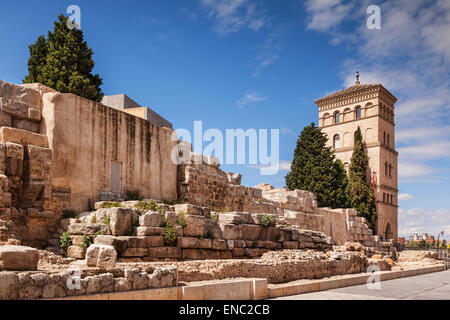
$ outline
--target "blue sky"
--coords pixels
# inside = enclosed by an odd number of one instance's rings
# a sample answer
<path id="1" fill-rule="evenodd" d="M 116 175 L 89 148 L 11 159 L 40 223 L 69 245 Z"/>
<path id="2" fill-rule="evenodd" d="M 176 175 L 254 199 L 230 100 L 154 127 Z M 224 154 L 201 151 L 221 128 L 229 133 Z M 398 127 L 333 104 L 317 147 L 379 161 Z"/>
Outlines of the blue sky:
<path id="1" fill-rule="evenodd" d="M 73 3 L 81 7 L 81 26 L 89 45 L 94 50 L 95 72 L 100 74 L 104 82 L 102 89 L 105 94 L 125 93 L 140 104 L 149 106 L 173 123 L 175 128 L 193 129 L 193 120 L 202 120 L 204 129 L 253 128 L 280 129 L 280 157 L 282 168 L 287 169 L 298 135 L 304 126 L 317 121 L 317 109 L 313 100 L 354 83 L 354 72 L 359 69 L 362 83 L 380 82 L 399 98 L 396 108 L 396 122 L 397 148 L 400 153 L 400 235 L 416 232 L 429 232 L 434 234 L 443 229 L 450 235 L 450 205 L 448 200 L 450 169 L 449 73 L 450 57 L 450 2 L 445 0 L 344 1 L 340 0 L 288 1 L 250 0 L 146 1 L 24 1 L 3 3 L 0 24 L 3 45 L 0 54 L 0 79 L 19 84 L 26 74 L 27 46 L 52 27 L 52 22 Z M 284 186 L 285 169 L 275 176 L 261 176 L 258 169 L 249 165 L 225 165 L 222 169 L 243 174 L 243 183 L 247 185 L 268 182 L 278 187 Z M 381 7 L 381 30 L 366 29 L 367 7 L 375 3 Z"/>

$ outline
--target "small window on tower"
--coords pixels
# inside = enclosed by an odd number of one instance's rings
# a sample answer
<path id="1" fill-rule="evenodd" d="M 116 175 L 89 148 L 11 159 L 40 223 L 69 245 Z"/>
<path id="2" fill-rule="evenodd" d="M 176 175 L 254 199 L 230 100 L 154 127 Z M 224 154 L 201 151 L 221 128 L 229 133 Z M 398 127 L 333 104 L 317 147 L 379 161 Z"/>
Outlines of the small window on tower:
<path id="1" fill-rule="evenodd" d="M 360 119 L 361 117 L 361 107 L 357 107 L 355 111 L 356 115 L 356 119 Z"/>
<path id="2" fill-rule="evenodd" d="M 333 139 L 333 148 L 336 149 L 340 147 L 340 136 L 337 134 L 336 134 Z"/>
<path id="3" fill-rule="evenodd" d="M 387 135 L 387 145 L 389 148 L 390 144 L 390 137 L 388 133 Z"/>
<path id="4" fill-rule="evenodd" d="M 393 166 L 389 165 L 389 177 L 393 176 L 392 175 L 392 167 Z"/>

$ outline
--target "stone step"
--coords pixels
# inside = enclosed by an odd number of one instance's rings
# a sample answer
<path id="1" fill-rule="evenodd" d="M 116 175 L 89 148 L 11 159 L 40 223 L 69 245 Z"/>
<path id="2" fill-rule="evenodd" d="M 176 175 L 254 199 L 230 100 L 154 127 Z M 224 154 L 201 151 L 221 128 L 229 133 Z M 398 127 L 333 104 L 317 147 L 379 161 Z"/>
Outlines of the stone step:
<path id="1" fill-rule="evenodd" d="M 47 136 L 20 129 L 9 127 L 0 127 L 0 142 L 11 142 L 23 145 L 32 145 L 45 148 L 49 148 Z"/>

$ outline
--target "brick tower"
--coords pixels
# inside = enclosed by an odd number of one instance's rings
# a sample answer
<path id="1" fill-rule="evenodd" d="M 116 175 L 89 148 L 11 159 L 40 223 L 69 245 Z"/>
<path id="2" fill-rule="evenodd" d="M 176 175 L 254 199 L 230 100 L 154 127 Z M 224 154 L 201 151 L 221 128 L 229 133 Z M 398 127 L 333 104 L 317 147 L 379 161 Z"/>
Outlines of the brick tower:
<path id="1" fill-rule="evenodd" d="M 376 234 L 385 239 L 397 239 L 398 233 L 398 153 L 395 149 L 395 135 L 394 108 L 397 98 L 380 84 L 360 84 L 358 74 L 355 85 L 324 97 L 315 101 L 319 109 L 319 126 L 328 137 L 327 144 L 333 148 L 337 157 L 343 162 L 346 169 L 349 167 L 354 145 L 354 133 L 360 126 L 369 160 L 369 166 L 367 178 L 374 187 L 376 201 L 377 219 L 377 227 Z"/>

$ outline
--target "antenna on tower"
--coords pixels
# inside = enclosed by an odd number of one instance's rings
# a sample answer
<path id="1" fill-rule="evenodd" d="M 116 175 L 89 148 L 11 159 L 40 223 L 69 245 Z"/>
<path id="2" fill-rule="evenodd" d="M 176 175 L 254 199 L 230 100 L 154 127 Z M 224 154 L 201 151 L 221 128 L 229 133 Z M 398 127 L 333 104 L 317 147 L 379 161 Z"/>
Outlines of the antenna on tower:
<path id="1" fill-rule="evenodd" d="M 360 85 L 359 76 L 360 76 L 359 71 L 356 71 L 356 81 L 355 85 Z"/>

